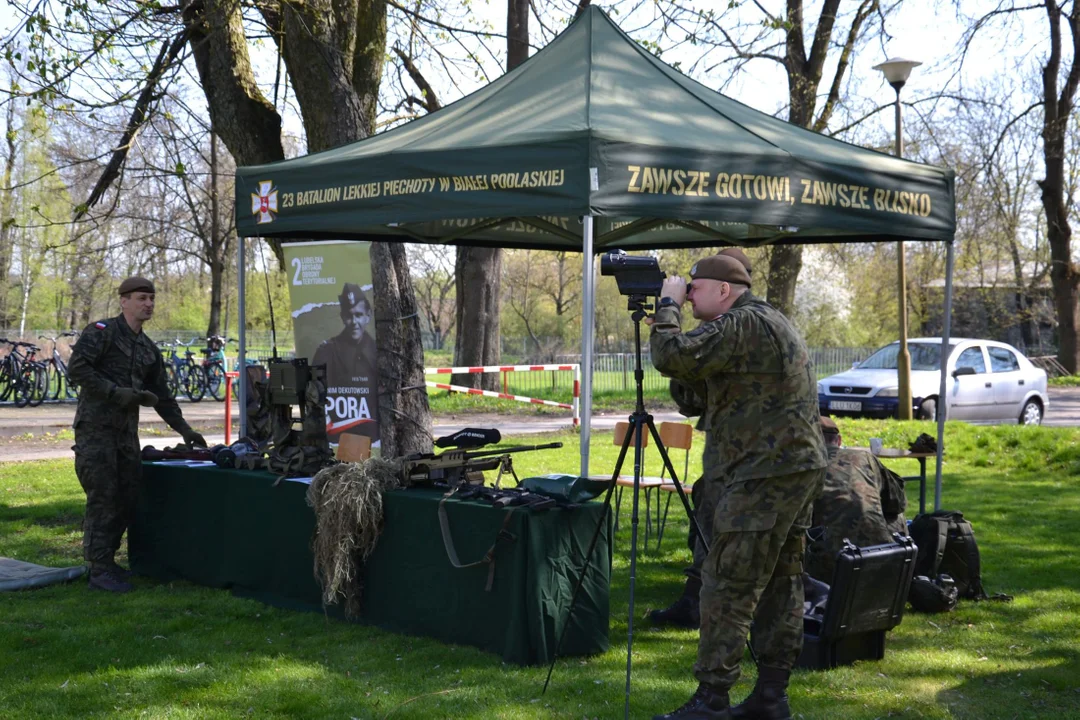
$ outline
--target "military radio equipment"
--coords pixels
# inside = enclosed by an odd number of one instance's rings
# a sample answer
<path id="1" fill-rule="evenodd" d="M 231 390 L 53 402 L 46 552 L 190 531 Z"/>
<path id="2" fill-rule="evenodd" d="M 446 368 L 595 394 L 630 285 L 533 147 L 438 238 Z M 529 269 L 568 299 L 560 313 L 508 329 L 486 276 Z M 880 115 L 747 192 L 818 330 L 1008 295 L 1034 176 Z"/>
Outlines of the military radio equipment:
<path id="1" fill-rule="evenodd" d="M 313 475 L 334 458 L 327 437 L 325 404 L 326 398 L 325 365 L 310 366 L 304 357 L 288 361 L 273 360 L 269 364 L 269 378 L 267 391 L 271 420 L 273 446 L 266 463 L 272 471 L 294 476 Z M 293 417 L 293 406 L 299 409 L 299 420 Z M 301 429 L 294 428 L 298 422 Z"/>
<path id="2" fill-rule="evenodd" d="M 529 451 L 562 448 L 561 441 L 547 444 L 478 451 L 449 450 L 437 455 L 432 453 L 420 453 L 407 456 L 402 460 L 402 479 L 405 486 L 434 484 L 451 488 L 468 484 L 483 485 L 485 471 L 499 469 L 495 484 L 498 488 L 503 473 L 508 473 L 518 480 L 512 464 L 512 454 Z"/>

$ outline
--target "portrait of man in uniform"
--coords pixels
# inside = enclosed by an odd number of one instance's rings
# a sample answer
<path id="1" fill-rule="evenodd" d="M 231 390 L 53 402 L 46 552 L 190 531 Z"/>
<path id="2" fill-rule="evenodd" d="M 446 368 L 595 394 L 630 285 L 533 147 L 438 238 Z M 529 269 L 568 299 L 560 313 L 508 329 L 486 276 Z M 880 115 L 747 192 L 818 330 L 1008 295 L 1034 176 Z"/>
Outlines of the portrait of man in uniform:
<path id="1" fill-rule="evenodd" d="M 340 316 L 343 326 L 340 333 L 323 341 L 314 352 L 311 365 L 326 365 L 327 403 L 330 442 L 337 442 L 336 437 L 343 433 L 365 435 L 377 441 L 378 378 L 377 374 L 376 343 L 368 329 L 372 319 L 372 305 L 358 284 L 346 282 L 338 298 Z"/>

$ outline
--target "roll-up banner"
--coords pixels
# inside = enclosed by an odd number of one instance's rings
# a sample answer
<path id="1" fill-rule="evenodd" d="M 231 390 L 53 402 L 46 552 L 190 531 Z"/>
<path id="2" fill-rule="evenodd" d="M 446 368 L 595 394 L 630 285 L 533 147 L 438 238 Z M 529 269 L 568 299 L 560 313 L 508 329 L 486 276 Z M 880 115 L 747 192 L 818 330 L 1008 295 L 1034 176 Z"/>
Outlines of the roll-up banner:
<path id="1" fill-rule="evenodd" d="M 356 434 L 371 437 L 373 447 L 379 447 L 378 414 L 378 382 L 369 243 L 353 241 L 320 241 L 283 244 L 289 282 L 291 308 L 297 357 L 307 358 L 310 365 L 325 365 L 327 385 L 327 427 L 330 443 L 337 444 L 342 434 Z"/>

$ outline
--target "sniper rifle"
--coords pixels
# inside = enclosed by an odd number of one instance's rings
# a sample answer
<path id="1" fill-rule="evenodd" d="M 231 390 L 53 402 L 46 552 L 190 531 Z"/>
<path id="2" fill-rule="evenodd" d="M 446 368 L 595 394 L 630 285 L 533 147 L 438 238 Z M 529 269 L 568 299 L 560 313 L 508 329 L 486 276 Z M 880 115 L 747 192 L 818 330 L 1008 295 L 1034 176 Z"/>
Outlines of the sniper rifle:
<path id="1" fill-rule="evenodd" d="M 439 454 L 429 453 L 416 453 L 403 458 L 402 476 L 405 486 L 437 484 L 449 487 L 456 487 L 463 484 L 484 484 L 483 472 L 496 469 L 500 470 L 494 486 L 498 487 L 503 473 L 509 473 L 520 483 L 513 468 L 511 455 L 515 453 L 560 448 L 564 445 L 560 442 L 539 445 L 519 446 L 481 451 L 449 450 Z"/>

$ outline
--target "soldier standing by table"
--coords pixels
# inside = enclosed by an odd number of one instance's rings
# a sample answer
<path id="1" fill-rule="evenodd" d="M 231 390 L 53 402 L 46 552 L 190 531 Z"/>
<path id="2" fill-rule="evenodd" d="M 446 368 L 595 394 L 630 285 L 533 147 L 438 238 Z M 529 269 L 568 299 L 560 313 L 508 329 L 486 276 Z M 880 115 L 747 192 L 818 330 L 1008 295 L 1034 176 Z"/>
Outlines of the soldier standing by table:
<path id="1" fill-rule="evenodd" d="M 83 543 L 85 559 L 90 566 L 89 587 L 114 592 L 131 591 L 130 572 L 116 563 L 115 554 L 134 511 L 141 471 L 141 460 L 138 436 L 139 406 L 152 407 L 188 444 L 206 446 L 204 438 L 188 425 L 169 389 L 162 353 L 142 331 L 143 324 L 152 318 L 155 298 L 154 283 L 141 277 L 129 277 L 119 287 L 121 315 L 92 323 L 84 330 L 73 349 L 69 367 L 70 379 L 81 388 L 74 422 L 76 474 L 87 496 Z"/>
<path id="2" fill-rule="evenodd" d="M 712 545 L 702 569 L 701 636 L 695 672 L 700 686 L 685 706 L 658 719 L 791 718 L 785 689 L 802 644 L 803 587 L 801 578 L 805 531 L 809 527 L 813 500 L 821 491 L 827 461 L 820 425 L 814 372 L 805 343 L 788 320 L 768 303 L 750 294 L 750 276 L 736 259 L 714 255 L 697 262 L 691 270 L 691 288 L 679 276 L 664 280 L 661 303 L 652 321 L 651 354 L 654 365 L 665 374 L 682 381 L 707 383 L 707 426 L 714 435 L 719 457 L 715 467 L 705 469 L 705 479 L 724 482 L 714 519 Z M 754 644 L 759 656 L 759 681 L 747 702 L 730 709 L 728 692 L 739 677 L 741 660 L 751 621 L 755 622 Z M 694 316 L 705 322 L 690 332 L 682 333 L 680 307 L 689 298 Z"/>

